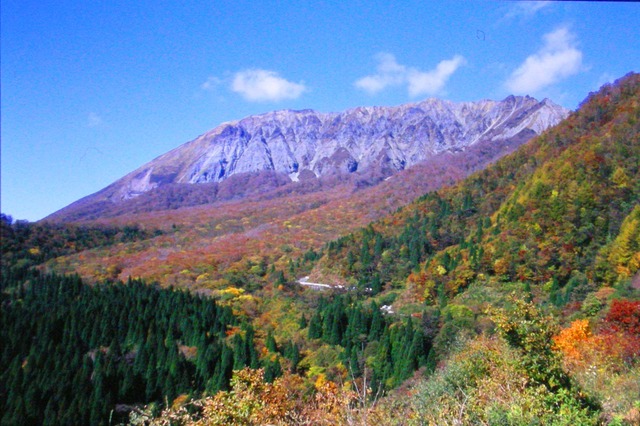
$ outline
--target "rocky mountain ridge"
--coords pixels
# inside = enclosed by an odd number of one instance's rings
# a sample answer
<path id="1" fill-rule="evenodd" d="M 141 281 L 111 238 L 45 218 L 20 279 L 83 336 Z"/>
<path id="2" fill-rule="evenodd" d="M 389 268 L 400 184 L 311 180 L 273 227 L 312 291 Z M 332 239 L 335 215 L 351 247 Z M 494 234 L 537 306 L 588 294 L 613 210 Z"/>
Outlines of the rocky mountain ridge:
<path id="1" fill-rule="evenodd" d="M 177 184 L 189 184 L 222 182 L 235 175 L 268 172 L 288 177 L 292 182 L 354 173 L 369 176 L 386 177 L 441 153 L 462 151 L 481 141 L 503 141 L 513 138 L 522 141 L 538 134 L 568 116 L 568 111 L 547 99 L 540 102 L 530 97 L 510 96 L 501 101 L 486 100 L 458 103 L 435 99 L 393 107 L 359 107 L 339 113 L 322 113 L 311 110 L 285 110 L 270 112 L 223 124 L 151 161 L 102 190 L 77 202 L 52 216 L 57 216 L 78 203 L 120 203 L 162 186 Z"/>

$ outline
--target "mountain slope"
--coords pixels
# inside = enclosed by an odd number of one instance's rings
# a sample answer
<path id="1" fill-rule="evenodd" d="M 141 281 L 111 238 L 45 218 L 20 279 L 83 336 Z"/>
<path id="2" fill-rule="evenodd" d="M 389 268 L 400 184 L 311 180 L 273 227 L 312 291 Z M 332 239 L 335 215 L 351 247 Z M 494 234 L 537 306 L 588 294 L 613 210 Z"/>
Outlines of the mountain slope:
<path id="1" fill-rule="evenodd" d="M 374 184 L 368 179 L 361 177 L 318 179 L 278 186 L 266 191 L 263 185 L 249 198 L 205 203 L 211 196 L 210 192 L 215 183 L 197 185 L 181 184 L 169 185 L 113 206 L 107 211 L 96 211 L 102 218 L 86 224 L 125 227 L 134 223 L 147 229 L 163 229 L 164 234 L 153 239 L 117 246 L 105 247 L 54 259 L 49 266 L 57 272 L 75 272 L 92 281 L 99 281 L 108 276 L 125 280 L 128 276 L 141 277 L 185 288 L 211 290 L 229 285 L 228 272 L 247 274 L 250 262 L 268 261 L 285 271 L 289 259 L 300 258 L 310 250 L 318 250 L 326 243 L 393 212 L 425 193 L 456 182 L 518 148 L 529 138 L 518 139 L 512 138 L 504 141 L 481 141 L 462 152 L 440 154 Z M 226 184 L 242 179 L 251 182 L 257 175 L 247 174 L 233 177 L 218 186 L 218 197 Z M 118 271 L 119 276 L 112 276 L 106 271 Z M 263 281 L 263 277 L 254 277 L 254 281 Z"/>
<path id="2" fill-rule="evenodd" d="M 209 184 L 199 197 L 202 203 L 246 196 L 295 182 L 318 178 L 328 179 L 352 174 L 377 181 L 442 153 L 462 151 L 481 142 L 524 141 L 558 122 L 567 115 L 567 111 L 546 99 L 541 102 L 529 97 L 510 96 L 502 101 L 455 103 L 433 99 L 397 107 L 375 107 L 357 108 L 340 113 L 320 113 L 313 111 L 278 111 L 223 124 L 195 139 L 159 157 L 98 192 L 79 201 L 49 216 L 47 220 L 74 220 L 100 217 L 103 213 L 108 216 L 113 208 L 152 190 L 171 186 L 174 190 L 190 195 L 194 190 L 179 184 Z M 248 175 L 254 178 L 237 178 Z"/>
<path id="3" fill-rule="evenodd" d="M 162 282 L 210 290 L 217 303 L 179 291 L 164 291 L 129 280 L 128 284 L 85 285 L 76 277 L 41 275 L 18 266 L 2 278 L 3 309 L 10 313 L 6 330 L 3 380 L 8 384 L 3 412 L 8 421 L 89 417 L 94 424 L 132 408 L 131 422 L 152 418 L 163 398 L 167 405 L 157 423 L 172 421 L 195 424 L 326 422 L 396 424 L 417 423 L 556 424 L 637 424 L 638 416 L 640 337 L 639 297 L 640 237 L 640 75 L 632 74 L 590 96 L 568 119 L 485 169 L 484 165 L 501 152 L 486 140 L 467 148 L 474 156 L 446 153 L 396 174 L 374 186 L 335 185 L 331 190 L 278 195 L 292 188 L 285 184 L 264 198 L 137 214 L 142 233 L 131 241 L 108 239 L 105 246 L 50 261 L 49 266 L 56 270 L 69 260 L 100 275 L 91 282 L 146 273 L 145 267 L 166 279 Z M 315 276 L 340 279 L 362 288 L 319 293 L 294 283 L 315 264 Z M 437 188 L 384 218 L 325 246 L 321 253 L 312 250 L 324 239 L 369 222 L 408 196 L 430 186 Z M 100 227 L 67 234 L 65 225 L 49 230 L 60 234 L 59 251 L 75 253 L 74 240 L 94 248 L 91 237 Z M 8 250 L 36 256 L 53 242 L 15 236 Z M 231 389 L 183 405 L 188 395 L 199 398 L 199 390 L 215 391 L 228 385 Z M 161 222 L 163 232 L 151 233 L 143 227 Z M 123 223 L 133 217 L 122 215 L 104 222 Z M 555 321 L 574 321 L 560 332 Z M 439 182 L 430 181 L 442 171 L 448 175 Z M 461 181 L 463 175 L 480 167 L 481 171 Z M 143 266 L 140 270 L 129 269 L 131 260 Z M 44 407 L 39 395 L 55 402 Z M 506 140 L 500 143 L 506 151 L 514 148 Z M 218 255 L 227 249 L 225 264 Z"/>
<path id="4" fill-rule="evenodd" d="M 428 194 L 408 207 L 362 231 L 332 243 L 316 269 L 316 280 L 322 281 L 322 276 L 354 279 L 363 286 L 379 281 L 382 287 L 407 283 L 412 298 L 431 303 L 446 295 L 452 297 L 477 280 L 539 284 L 534 289 L 539 297 L 561 304 L 571 301 L 582 301 L 587 293 L 604 284 L 611 285 L 621 280 L 632 278 L 640 265 L 640 244 L 636 218 L 640 196 L 640 74 L 631 74 L 588 98 L 578 111 L 560 124 L 495 164 L 452 187 Z"/>

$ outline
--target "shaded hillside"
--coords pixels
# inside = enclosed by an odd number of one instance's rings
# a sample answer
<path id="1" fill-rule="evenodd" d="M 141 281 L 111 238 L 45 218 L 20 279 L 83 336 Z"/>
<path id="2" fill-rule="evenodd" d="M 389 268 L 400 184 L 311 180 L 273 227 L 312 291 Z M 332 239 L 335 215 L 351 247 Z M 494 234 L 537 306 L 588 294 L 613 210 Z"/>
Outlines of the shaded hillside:
<path id="1" fill-rule="evenodd" d="M 76 276 L 43 275 L 28 271 L 23 278 L 4 273 L 0 282 L 1 299 L 0 334 L 3 344 L 0 353 L 0 423 L 8 424 L 105 424 L 122 420 L 122 413 L 129 411 L 134 404 L 173 399 L 182 392 L 200 393 L 206 389 L 212 391 L 227 388 L 232 369 L 247 366 L 257 367 L 259 363 L 253 340 L 254 332 L 250 325 L 235 315 L 229 307 L 218 306 L 214 300 L 202 298 L 185 292 L 163 290 L 139 281 L 87 285 Z"/>
<path id="2" fill-rule="evenodd" d="M 12 268 L 19 270 L 40 264 L 54 258 L 80 252 L 98 247 L 105 247 L 120 243 L 125 243 L 144 240 L 159 236 L 164 232 L 157 230 L 147 230 L 136 224 L 126 224 L 121 227 L 99 225 L 85 226 L 70 224 L 31 223 L 23 221 L 14 222 L 10 216 L 0 214 L 0 271 L 5 274 Z"/>

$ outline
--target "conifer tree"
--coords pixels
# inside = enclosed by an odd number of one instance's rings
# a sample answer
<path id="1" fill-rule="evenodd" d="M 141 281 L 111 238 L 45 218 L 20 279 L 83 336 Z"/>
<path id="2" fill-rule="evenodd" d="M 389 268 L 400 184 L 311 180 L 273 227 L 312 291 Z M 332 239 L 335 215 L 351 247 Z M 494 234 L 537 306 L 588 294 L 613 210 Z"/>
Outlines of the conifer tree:
<path id="1" fill-rule="evenodd" d="M 317 339 L 322 337 L 322 324 L 323 322 L 318 309 L 312 316 L 309 323 L 308 334 L 309 339 Z"/>
<path id="2" fill-rule="evenodd" d="M 276 342 L 271 331 L 269 331 L 266 338 L 265 343 L 265 345 L 268 350 L 269 351 L 273 353 L 277 353 L 278 351 L 277 347 Z"/>

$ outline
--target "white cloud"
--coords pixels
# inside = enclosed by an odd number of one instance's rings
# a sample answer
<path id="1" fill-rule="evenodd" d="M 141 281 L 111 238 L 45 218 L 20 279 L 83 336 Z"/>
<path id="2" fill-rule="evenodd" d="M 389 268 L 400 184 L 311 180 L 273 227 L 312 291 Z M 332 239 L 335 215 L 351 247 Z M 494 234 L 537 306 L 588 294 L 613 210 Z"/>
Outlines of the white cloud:
<path id="1" fill-rule="evenodd" d="M 434 94 L 440 92 L 451 75 L 462 65 L 466 63 L 465 59 L 461 55 L 456 55 L 453 59 L 441 61 L 434 70 L 427 72 L 421 72 L 411 69 L 407 77 L 409 96 L 414 97 L 429 94 Z"/>
<path id="2" fill-rule="evenodd" d="M 94 112 L 90 112 L 87 117 L 87 126 L 92 128 L 95 127 L 101 126 L 104 122 L 104 121 L 101 116 L 100 116 Z"/>
<path id="3" fill-rule="evenodd" d="M 537 13 L 537 12 L 551 4 L 551 1 L 517 1 L 512 4 L 510 9 L 505 16 L 505 18 L 510 19 L 518 17 L 523 17 L 527 18 L 531 17 Z"/>
<path id="4" fill-rule="evenodd" d="M 531 94 L 581 71 L 582 67 L 582 52 L 576 48 L 575 37 L 567 28 L 563 27 L 544 35 L 545 44 L 539 51 L 527 57 L 523 64 L 514 71 L 505 84 L 506 88 L 514 93 Z"/>
<path id="5" fill-rule="evenodd" d="M 465 61 L 463 57 L 458 54 L 451 59 L 441 61 L 433 70 L 425 72 L 414 68 L 405 66 L 398 63 L 394 55 L 387 53 L 381 53 L 375 56 L 378 62 L 375 74 L 369 75 L 357 80 L 354 84 L 357 88 L 361 89 L 373 95 L 378 93 L 388 87 L 406 86 L 410 97 L 414 97 L 437 93 L 441 91 L 449 78 Z"/>
<path id="6" fill-rule="evenodd" d="M 297 83 L 291 82 L 279 76 L 279 74 L 273 71 L 258 69 L 248 69 L 236 73 L 233 77 L 231 83 L 231 90 L 239 94 L 249 101 L 278 101 L 288 99 L 296 99 L 308 88 L 302 83 Z"/>
<path id="7" fill-rule="evenodd" d="M 406 67 L 397 63 L 394 55 L 387 53 L 378 53 L 375 58 L 378 60 L 377 73 L 372 75 L 366 76 L 356 81 L 355 86 L 366 91 L 370 94 L 375 94 L 383 90 L 387 87 L 401 85 L 405 82 L 407 71 Z"/>

